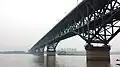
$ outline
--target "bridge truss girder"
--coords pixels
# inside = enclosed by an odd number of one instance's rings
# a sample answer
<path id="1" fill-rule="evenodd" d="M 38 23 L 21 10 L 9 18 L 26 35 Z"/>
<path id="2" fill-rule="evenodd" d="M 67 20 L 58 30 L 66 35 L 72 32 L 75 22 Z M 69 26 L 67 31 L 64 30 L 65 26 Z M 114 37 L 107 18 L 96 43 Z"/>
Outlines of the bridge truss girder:
<path id="1" fill-rule="evenodd" d="M 87 3 L 86 5 L 87 9 L 86 7 L 87 13 L 85 17 L 83 14 L 79 14 L 82 16 L 81 19 L 77 20 L 79 19 L 72 20 L 71 22 L 73 23 L 69 24 L 69 22 L 66 27 L 62 30 L 64 31 L 60 31 L 58 35 L 54 37 L 51 37 L 54 39 L 49 42 L 53 42 L 57 40 L 62 40 L 68 37 L 69 37 L 69 33 L 70 35 L 71 36 L 78 35 L 82 38 L 88 43 L 101 43 L 108 44 L 110 40 L 118 34 L 120 25 L 117 25 L 120 23 L 118 23 L 120 19 L 119 17 L 116 17 L 120 15 L 120 2 L 119 4 L 118 0 L 109 0 L 108 3 L 108 4 L 101 8 L 96 10 L 91 4 Z M 90 12 L 92 8 L 93 12 L 92 11 L 90 15 Z"/>
<path id="2" fill-rule="evenodd" d="M 42 48 L 43 47 L 48 46 L 47 48 L 49 49 L 53 49 L 57 48 L 53 46 L 51 45 L 55 45 L 54 44 L 59 42 L 60 41 L 73 36 L 78 35 L 82 38 L 88 43 L 99 43 L 108 44 L 110 40 L 114 38 L 120 31 L 120 27 L 119 23 L 120 17 L 120 2 L 117 0 L 85 0 L 80 4 L 70 13 L 64 18 L 54 27 L 39 41 L 33 46 L 33 48 L 37 48 L 38 47 Z M 53 47 L 51 48 L 51 46 Z"/>
<path id="3" fill-rule="evenodd" d="M 88 15 L 88 17 L 86 17 L 80 21 L 83 21 L 79 23 L 80 22 L 75 22 L 74 25 L 74 27 L 71 28 L 75 29 L 75 26 L 77 27 L 77 24 L 80 28 L 81 26 L 81 28 L 74 30 L 73 30 L 73 34 L 74 33 L 78 35 L 82 38 L 88 43 L 99 43 L 108 44 L 110 40 L 116 36 L 120 31 L 120 24 L 119 22 L 120 18 L 118 17 L 120 14 L 120 10 L 119 6 L 120 8 L 120 3 L 116 0 L 112 1 L 110 0 L 108 4 L 103 7 L 105 8 L 99 9 L 97 10 L 92 13 L 93 14 Z M 86 5 L 90 8 L 90 7 L 94 9 L 90 4 Z M 83 24 L 83 28 L 82 26 Z M 89 13 L 89 10 L 88 11 Z"/>
<path id="4" fill-rule="evenodd" d="M 46 46 L 44 45 L 52 42 L 56 42 L 70 37 L 75 35 L 77 35 L 71 32 L 74 31 L 74 30 L 79 28 L 77 27 L 80 27 L 80 25 L 78 24 L 83 23 L 81 21 L 90 14 L 91 14 L 96 10 L 101 9 L 104 5 L 108 3 L 109 0 L 85 0 L 81 3 L 74 9 L 65 17 L 54 27 L 38 42 L 42 45 L 40 46 Z M 77 22 L 78 26 L 75 27 L 77 28 L 74 28 L 73 28 L 75 24 L 73 23 Z M 94 7 L 94 9 L 91 7 L 90 9 L 88 5 L 90 5 Z M 110 0 L 113 1 L 115 0 Z M 89 9 L 89 13 L 88 11 Z"/>

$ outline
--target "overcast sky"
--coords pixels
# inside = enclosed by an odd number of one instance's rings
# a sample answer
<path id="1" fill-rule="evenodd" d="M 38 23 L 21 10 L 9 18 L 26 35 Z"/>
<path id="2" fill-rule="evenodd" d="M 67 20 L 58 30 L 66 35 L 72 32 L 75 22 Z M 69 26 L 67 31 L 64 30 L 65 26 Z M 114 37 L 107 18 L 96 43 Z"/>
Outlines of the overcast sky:
<path id="1" fill-rule="evenodd" d="M 52 28 L 66 15 L 76 6 L 77 6 L 77 0 L 0 0 L 0 50 L 27 50 L 29 49 L 39 40 Z M 68 48 L 66 47 L 73 48 L 77 48 L 79 50 L 84 50 L 85 41 L 83 40 L 78 36 L 73 36 L 75 37 L 72 37 L 63 41 L 62 41 L 58 44 L 58 48 Z M 120 35 L 116 35 L 118 36 L 110 42 L 112 49 L 117 50 L 119 50 L 119 39 Z M 82 0 L 78 0 L 79 2 Z"/>

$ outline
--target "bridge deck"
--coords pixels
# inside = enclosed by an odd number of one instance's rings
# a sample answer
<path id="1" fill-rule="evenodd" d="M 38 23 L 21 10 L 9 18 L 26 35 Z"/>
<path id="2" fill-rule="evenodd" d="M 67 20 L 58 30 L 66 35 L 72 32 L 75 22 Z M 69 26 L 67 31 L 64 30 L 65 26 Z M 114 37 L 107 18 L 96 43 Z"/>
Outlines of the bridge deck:
<path id="1" fill-rule="evenodd" d="M 72 25 L 73 23 L 73 21 L 77 21 L 79 22 L 84 16 L 84 18 L 86 17 L 90 14 L 91 14 L 96 10 L 103 8 L 107 3 L 108 5 L 109 0 L 84 0 L 74 9 L 65 17 L 54 27 L 41 39 L 31 48 L 36 48 L 43 47 L 47 45 L 49 44 L 47 43 L 53 42 L 57 42 L 64 39 L 77 35 L 75 33 L 71 32 L 69 32 L 61 36 L 56 38 L 57 39 L 53 38 L 55 37 L 63 30 L 67 27 L 69 26 L 67 25 Z M 102 17 L 98 18 L 95 20 L 91 21 L 89 27 L 90 25 L 90 30 L 92 30 L 99 27 L 100 24 L 101 26 L 102 22 L 101 18 Z M 120 19 L 118 16 L 120 13 L 120 9 L 116 9 L 115 11 L 114 9 L 114 12 L 107 13 L 107 14 L 103 16 L 104 18 L 109 19 L 107 18 L 113 15 L 110 13 L 113 13 L 117 11 L 119 11 L 111 18 L 115 18 Z M 88 24 L 84 25 L 79 28 L 81 34 L 82 33 L 86 33 L 87 35 L 87 25 Z M 86 31 L 82 32 L 81 31 L 83 27 Z M 94 22 L 96 25 L 96 27 L 94 27 Z M 112 23 L 110 20 L 108 23 Z M 88 7 L 89 4 L 89 9 Z M 78 30 L 77 28 L 76 31 Z M 51 40 L 52 39 L 53 39 L 55 40 Z"/>

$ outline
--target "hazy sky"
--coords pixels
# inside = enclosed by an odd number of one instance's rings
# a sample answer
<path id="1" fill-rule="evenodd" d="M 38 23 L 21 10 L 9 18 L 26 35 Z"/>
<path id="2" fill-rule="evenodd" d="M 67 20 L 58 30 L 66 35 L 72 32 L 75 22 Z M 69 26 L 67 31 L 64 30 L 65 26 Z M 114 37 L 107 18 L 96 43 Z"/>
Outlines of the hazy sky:
<path id="1" fill-rule="evenodd" d="M 27 50 L 29 49 L 39 40 L 52 28 L 57 24 L 59 20 L 60 20 L 72 10 L 77 4 L 77 0 L 0 0 L 0 50 Z M 79 50 L 84 50 L 85 41 L 83 40 L 78 36 L 73 36 L 75 37 L 72 37 L 63 41 L 62 41 L 58 44 L 58 48 L 64 48 L 68 47 L 73 48 L 77 48 Z M 120 35 L 117 35 L 111 42 L 112 49 L 117 50 L 119 50 L 120 49 L 119 46 L 120 45 L 119 43 Z M 81 0 L 79 0 L 80 3 Z"/>

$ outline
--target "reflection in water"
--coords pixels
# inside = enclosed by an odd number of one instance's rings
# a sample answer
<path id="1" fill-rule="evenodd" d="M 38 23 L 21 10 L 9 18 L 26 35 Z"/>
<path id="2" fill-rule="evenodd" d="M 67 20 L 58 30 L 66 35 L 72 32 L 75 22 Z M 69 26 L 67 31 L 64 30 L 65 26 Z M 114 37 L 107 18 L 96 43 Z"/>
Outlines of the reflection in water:
<path id="1" fill-rule="evenodd" d="M 35 59 L 34 57 L 34 61 L 37 65 L 37 67 L 56 67 L 56 56 L 46 56 L 41 55 L 37 56 Z"/>
<path id="2" fill-rule="evenodd" d="M 91 61 L 90 60 L 86 61 L 87 63 L 87 67 L 112 67 L 110 65 L 110 61 Z"/>
<path id="3" fill-rule="evenodd" d="M 111 55 L 111 66 L 109 64 L 109 62 L 97 61 L 92 62 L 94 61 L 87 61 L 87 63 L 85 59 L 87 58 L 84 56 L 67 56 L 61 55 L 63 56 L 59 55 L 59 56 L 57 55 L 55 60 L 48 61 L 50 62 L 48 63 L 53 63 L 53 61 L 56 62 L 56 67 L 115 67 L 120 67 L 119 65 L 116 65 L 117 63 L 120 64 L 120 61 L 116 61 L 117 58 L 120 58 L 120 55 Z M 45 66 L 44 62 L 46 62 L 46 56 L 42 57 L 44 56 L 39 56 L 28 54 L 0 54 L 0 67 L 45 67 L 44 64 Z"/>
<path id="4" fill-rule="evenodd" d="M 46 67 L 56 67 L 56 56 L 46 56 Z"/>
<path id="5" fill-rule="evenodd" d="M 34 61 L 37 65 L 37 67 L 44 67 L 44 55 L 41 55 L 37 56 L 35 59 L 34 57 Z"/>
<path id="6" fill-rule="evenodd" d="M 94 61 L 86 60 L 87 64 L 87 66 L 85 67 L 111 67 L 110 62 L 111 61 Z M 67 66 L 59 65 L 59 63 L 57 63 L 56 58 L 56 56 L 46 56 L 46 65 L 45 63 L 46 67 L 69 67 Z M 74 62 L 74 61 L 73 60 L 73 62 Z M 70 63 L 70 65 L 71 65 L 71 64 Z"/>
<path id="7" fill-rule="evenodd" d="M 110 62 L 111 61 L 94 61 L 86 60 L 87 64 L 87 66 L 85 67 L 111 67 Z M 67 67 L 69 66 L 65 66 L 57 65 L 60 63 L 57 63 L 56 58 L 56 56 L 46 56 L 46 65 L 45 63 L 46 67 Z M 73 62 L 74 62 L 74 61 L 73 60 Z"/>
<path id="8" fill-rule="evenodd" d="M 60 63 L 64 61 L 58 62 L 56 60 L 56 56 L 46 56 L 40 55 L 42 56 L 36 56 L 38 57 L 34 60 L 35 62 L 36 64 L 37 62 L 37 67 L 78 67 L 78 65 L 72 66 L 70 65 L 73 65 L 68 63 L 67 66 L 64 62 L 62 65 Z M 86 60 L 86 66 L 82 66 L 85 67 L 111 67 L 110 62 L 111 61 L 96 61 Z M 75 63 L 80 62 L 81 63 L 81 60 L 75 62 L 74 61 L 70 61 L 74 64 L 77 64 Z M 64 60 L 66 60 L 65 57 Z M 80 58 L 79 56 L 78 58 Z M 59 60 L 60 60 L 60 59 L 59 58 Z M 81 65 L 82 64 L 80 64 L 80 65 Z M 36 66 L 35 65 L 35 67 L 36 67 Z"/>

